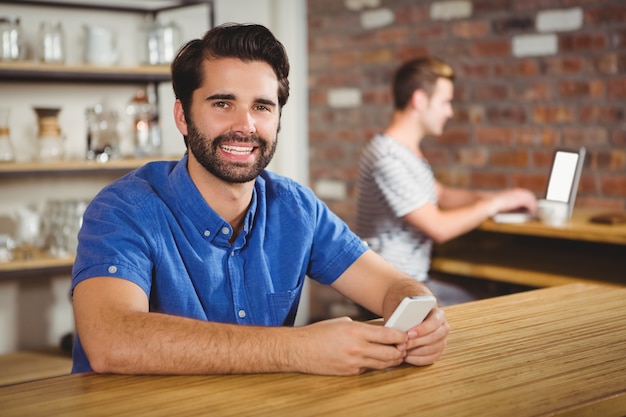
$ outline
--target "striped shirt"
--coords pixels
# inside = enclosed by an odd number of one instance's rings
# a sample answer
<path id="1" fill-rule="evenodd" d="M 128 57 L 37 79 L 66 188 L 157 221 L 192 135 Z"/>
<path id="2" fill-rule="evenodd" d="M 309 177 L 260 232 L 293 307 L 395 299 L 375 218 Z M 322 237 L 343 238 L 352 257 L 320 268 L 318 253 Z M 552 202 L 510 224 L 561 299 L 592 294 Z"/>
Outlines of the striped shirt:
<path id="1" fill-rule="evenodd" d="M 360 163 L 359 189 L 357 223 L 357 234 L 367 242 L 371 248 L 396 267 L 418 280 L 422 281 L 426 280 L 430 264 L 432 241 L 427 235 L 403 221 L 402 217 L 421 207 L 427 203 L 437 204 L 435 180 L 431 167 L 426 160 L 418 157 L 389 136 L 378 134 L 364 150 Z"/>

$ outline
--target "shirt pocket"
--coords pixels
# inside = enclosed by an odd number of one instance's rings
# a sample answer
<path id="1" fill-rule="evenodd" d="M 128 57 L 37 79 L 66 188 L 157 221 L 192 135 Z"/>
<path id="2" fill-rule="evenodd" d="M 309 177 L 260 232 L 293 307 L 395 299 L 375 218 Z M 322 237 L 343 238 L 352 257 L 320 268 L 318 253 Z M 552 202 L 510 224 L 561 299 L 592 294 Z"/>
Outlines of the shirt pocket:
<path id="1" fill-rule="evenodd" d="M 273 321 L 272 325 L 285 326 L 291 326 L 294 324 L 300 297 L 301 288 L 297 288 L 299 289 L 272 293 L 267 294 L 268 302 L 272 316 Z"/>

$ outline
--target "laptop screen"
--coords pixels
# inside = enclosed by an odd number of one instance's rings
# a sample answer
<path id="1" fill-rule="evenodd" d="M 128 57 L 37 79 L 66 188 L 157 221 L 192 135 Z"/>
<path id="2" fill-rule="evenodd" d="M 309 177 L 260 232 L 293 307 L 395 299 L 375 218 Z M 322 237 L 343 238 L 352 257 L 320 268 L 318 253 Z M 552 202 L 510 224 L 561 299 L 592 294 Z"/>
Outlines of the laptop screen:
<path id="1" fill-rule="evenodd" d="M 546 194 L 546 200 L 558 201 L 568 203 L 570 216 L 573 209 L 575 201 L 580 177 L 585 156 L 585 148 L 581 148 L 577 151 L 561 150 L 555 151 L 552 167 L 550 173 Z"/>

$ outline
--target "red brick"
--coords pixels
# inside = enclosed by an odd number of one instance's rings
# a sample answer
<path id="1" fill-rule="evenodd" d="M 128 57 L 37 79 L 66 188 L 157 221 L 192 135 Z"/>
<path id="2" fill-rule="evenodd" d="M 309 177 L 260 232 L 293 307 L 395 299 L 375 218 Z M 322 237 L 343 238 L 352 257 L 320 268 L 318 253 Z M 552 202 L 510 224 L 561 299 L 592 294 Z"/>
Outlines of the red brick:
<path id="1" fill-rule="evenodd" d="M 536 123 L 556 123 L 569 122 L 574 121 L 574 113 L 572 108 L 560 105 L 555 105 L 553 106 L 536 106 L 533 110 L 533 121 Z"/>
<path id="2" fill-rule="evenodd" d="M 475 137 L 478 144 L 483 145 L 509 145 L 512 140 L 512 133 L 511 129 L 507 128 L 489 127 L 477 127 L 475 130 Z"/>
<path id="3" fill-rule="evenodd" d="M 505 18 L 499 19 L 494 19 L 492 23 L 493 32 L 499 35 L 503 34 L 516 33 L 525 33 L 534 30 L 535 26 L 535 19 L 530 16 L 513 16 Z"/>
<path id="4" fill-rule="evenodd" d="M 540 65 L 540 72 L 546 75 L 554 75 L 561 76 L 559 75 L 577 74 L 581 73 L 585 67 L 585 60 L 580 57 L 558 57 L 554 58 L 547 58 L 542 61 Z"/>
<path id="5" fill-rule="evenodd" d="M 387 63 L 391 62 L 393 58 L 393 52 L 389 49 L 376 49 L 378 50 L 367 51 L 363 52 L 361 60 L 362 65 L 374 64 Z"/>
<path id="6" fill-rule="evenodd" d="M 602 127 L 596 127 L 582 128 L 564 128 L 562 132 L 563 138 L 563 144 L 566 146 L 574 146 L 576 147 L 585 145 L 590 146 L 599 146 L 608 144 L 608 132 L 606 128 Z"/>
<path id="7" fill-rule="evenodd" d="M 482 41 L 474 42 L 471 47 L 472 56 L 481 58 L 488 57 L 496 57 L 511 56 L 511 45 L 510 40 L 506 39 L 504 40 L 496 40 Z"/>
<path id="8" fill-rule="evenodd" d="M 547 173 L 546 168 L 550 167 L 553 161 L 553 149 L 547 149 L 543 148 L 541 149 L 537 149 L 532 152 L 531 159 L 535 167 L 541 169 L 542 172 Z"/>
<path id="9" fill-rule="evenodd" d="M 606 151 L 599 151 L 595 153 L 597 160 L 597 169 L 605 169 L 611 171 L 626 171 L 626 151 L 622 150 L 608 150 Z"/>
<path id="10" fill-rule="evenodd" d="M 608 25 L 612 23 L 620 24 L 626 21 L 626 5 L 622 4 L 618 5 L 614 5 L 606 4 L 601 7 L 591 8 L 586 10 L 584 19 L 587 25 Z"/>
<path id="11" fill-rule="evenodd" d="M 506 105 L 502 105 L 498 106 L 491 106 L 487 107 L 487 118 L 490 123 L 500 124 L 501 123 L 523 123 L 527 120 L 526 112 L 522 106 Z"/>
<path id="12" fill-rule="evenodd" d="M 486 147 L 474 147 L 472 148 L 467 148 L 459 149 L 457 153 L 457 161 L 460 165 L 464 166 L 475 167 L 482 167 L 487 166 L 489 158 L 489 153 Z"/>
<path id="13" fill-rule="evenodd" d="M 622 175 L 623 176 L 606 176 L 601 179 L 601 189 L 602 193 L 611 196 L 615 196 L 626 197 L 626 176 Z"/>
<path id="14" fill-rule="evenodd" d="M 470 187 L 477 189 L 491 189 L 500 190 L 508 187 L 508 183 L 507 179 L 508 175 L 503 173 L 485 172 L 476 171 L 470 175 Z"/>
<path id="15" fill-rule="evenodd" d="M 395 20 L 397 24 L 410 24 L 419 23 L 430 22 L 429 5 L 423 4 L 424 5 L 415 4 L 413 1 L 412 4 L 405 6 L 400 6 L 396 8 L 395 16 Z"/>
<path id="16" fill-rule="evenodd" d="M 579 108 L 579 121 L 587 123 L 601 122 L 602 123 L 614 123 L 624 121 L 625 117 L 624 110 L 624 105 L 581 105 Z"/>
<path id="17" fill-rule="evenodd" d="M 375 40 L 378 45 L 382 45 L 386 46 L 391 45 L 400 45 L 405 44 L 407 39 L 410 35 L 408 28 L 404 27 L 394 27 L 389 27 L 378 29 L 375 33 Z"/>
<path id="18" fill-rule="evenodd" d="M 626 131 L 622 130 L 623 129 L 619 129 L 614 131 L 613 130 L 611 137 L 611 145 L 614 146 L 626 148 Z"/>
<path id="19" fill-rule="evenodd" d="M 559 85 L 559 89 L 561 97 L 566 98 L 586 97 L 593 98 L 602 98 L 605 94 L 605 84 L 603 80 L 581 81 L 575 80 L 569 81 L 561 81 Z"/>
<path id="20" fill-rule="evenodd" d="M 558 144 L 560 140 L 560 130 L 549 128 L 529 128 L 523 127 L 515 130 L 513 134 L 513 142 L 521 145 L 544 146 L 553 146 Z"/>
<path id="21" fill-rule="evenodd" d="M 482 84 L 480 85 L 475 85 L 472 96 L 472 101 L 483 101 L 500 100 L 504 100 L 508 99 L 509 95 L 509 84 Z"/>
<path id="22" fill-rule="evenodd" d="M 626 78 L 618 78 L 616 79 L 612 79 L 609 81 L 608 88 L 609 94 L 608 94 L 610 98 L 626 98 Z"/>
<path id="23" fill-rule="evenodd" d="M 593 50 L 595 51 L 605 49 L 607 43 L 603 34 L 591 35 L 593 34 L 561 34 L 559 37 L 559 50 L 563 52 L 573 52 L 583 50 Z"/>
<path id="24" fill-rule="evenodd" d="M 359 53 L 352 51 L 344 51 L 333 53 L 330 57 L 330 66 L 333 68 L 338 68 L 353 67 L 359 64 L 360 58 Z"/>
<path id="25" fill-rule="evenodd" d="M 464 79 L 476 77 L 477 78 L 485 78 L 489 76 L 490 68 L 488 64 L 484 63 L 471 62 L 465 63 L 456 67 L 455 70 L 459 77 Z"/>
<path id="26" fill-rule="evenodd" d="M 597 57 L 590 57 L 589 59 L 595 71 L 601 74 L 622 74 L 626 73 L 626 54 L 620 53 L 611 52 Z"/>
<path id="27" fill-rule="evenodd" d="M 425 42 L 443 40 L 447 40 L 449 37 L 448 33 L 444 24 L 436 23 L 426 24 L 416 25 L 411 36 L 415 36 L 421 42 Z"/>
<path id="28" fill-rule="evenodd" d="M 413 45 L 409 46 L 405 46 L 397 48 L 395 55 L 396 61 L 399 63 L 413 59 L 429 55 L 429 51 L 427 47 L 423 46 L 416 46 Z"/>
<path id="29" fill-rule="evenodd" d="M 505 151 L 496 151 L 492 152 L 490 161 L 492 166 L 501 167 L 524 167 L 528 166 L 529 160 L 529 155 L 527 151 L 519 150 L 520 151 L 510 150 Z"/>
<path id="30" fill-rule="evenodd" d="M 536 61 L 533 59 L 522 59 L 520 60 L 515 60 L 503 62 L 499 62 L 494 65 L 494 72 L 497 77 L 530 77 L 538 74 L 538 69 Z"/>
<path id="31" fill-rule="evenodd" d="M 471 39 L 476 38 L 483 38 L 488 34 L 489 30 L 489 24 L 485 21 L 458 21 L 452 23 L 452 32 L 454 36 L 461 38 Z"/>
<path id="32" fill-rule="evenodd" d="M 463 145 L 469 143 L 470 138 L 469 133 L 467 129 L 459 128 L 447 128 L 441 136 L 437 141 L 440 143 L 450 145 Z"/>
<path id="33" fill-rule="evenodd" d="M 553 83 L 536 82 L 529 84 L 518 84 L 512 86 L 513 90 L 513 98 L 515 99 L 527 101 L 546 101 L 552 98 L 554 94 L 552 90 L 553 86 Z"/>

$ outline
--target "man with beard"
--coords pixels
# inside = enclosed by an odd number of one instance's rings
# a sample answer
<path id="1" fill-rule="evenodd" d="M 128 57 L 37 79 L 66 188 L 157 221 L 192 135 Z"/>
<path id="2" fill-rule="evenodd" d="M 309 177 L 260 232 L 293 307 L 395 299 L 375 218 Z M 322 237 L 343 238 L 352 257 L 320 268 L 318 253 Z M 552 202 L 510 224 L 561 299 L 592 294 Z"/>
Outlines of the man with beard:
<path id="1" fill-rule="evenodd" d="M 423 323 L 406 332 L 340 318 L 298 327 L 292 327 L 306 276 L 332 287 L 369 310 L 388 318 L 404 296 L 431 294 L 428 288 L 392 267 L 373 252 L 305 186 L 265 170 L 275 151 L 281 111 L 287 101 L 289 64 L 282 44 L 262 25 L 229 25 L 212 28 L 204 37 L 185 44 L 172 64 L 175 123 L 184 137 L 188 152 L 179 162 L 152 162 L 102 189 L 85 212 L 73 274 L 73 302 L 77 333 L 73 353 L 73 372 L 94 372 L 144 374 L 203 374 L 293 372 L 340 375 L 358 374 L 369 369 L 383 369 L 405 363 L 416 365 L 430 365 L 442 355 L 449 329 L 443 310 L 435 308 Z"/>

